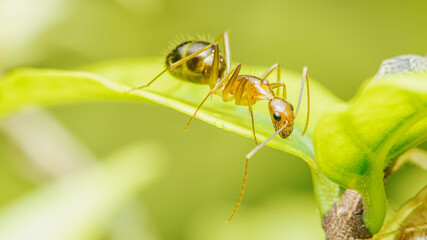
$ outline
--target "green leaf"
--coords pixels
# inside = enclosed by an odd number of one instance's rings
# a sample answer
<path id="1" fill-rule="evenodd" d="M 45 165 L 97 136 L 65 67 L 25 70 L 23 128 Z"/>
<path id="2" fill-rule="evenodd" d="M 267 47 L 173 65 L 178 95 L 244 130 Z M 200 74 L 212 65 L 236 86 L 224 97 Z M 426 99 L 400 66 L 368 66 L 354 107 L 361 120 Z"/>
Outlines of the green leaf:
<path id="1" fill-rule="evenodd" d="M 191 116 L 209 90 L 208 86 L 185 82 L 174 78 L 167 73 L 148 88 L 132 92 L 132 94 L 123 94 L 132 87 L 145 84 L 164 69 L 164 59 L 155 58 L 153 59 L 136 59 L 107 62 L 84 67 L 77 71 L 72 71 L 37 69 L 17 69 L 0 80 L 0 119 L 10 113 L 24 107 L 35 104 L 48 105 L 86 101 L 105 100 L 113 99 L 120 100 L 144 101 L 148 100 L 170 107 L 187 114 Z M 312 140 L 316 126 L 323 113 L 332 106 L 342 102 L 313 79 L 309 73 L 311 106 L 309 127 L 305 136 L 301 138 L 301 131 L 305 124 L 306 112 L 306 101 L 304 96 L 299 115 L 295 122 L 294 132 L 289 138 L 283 139 L 276 137 L 267 144 L 270 146 L 298 156 L 307 162 L 316 174 L 314 178 L 316 195 L 323 213 L 331 206 L 329 200 L 336 197 L 336 186 L 317 172 L 314 160 L 314 150 Z M 197 117 L 220 128 L 252 138 L 251 123 L 247 106 L 235 106 L 234 102 L 225 103 L 218 96 L 213 96 L 211 101 L 207 101 L 199 112 Z M 254 105 L 254 113 L 257 136 L 260 140 L 264 140 L 275 132 L 269 116 L 267 102 L 260 102 Z M 282 70 L 282 79 L 287 84 L 288 99 L 294 106 L 297 102 L 301 83 L 301 74 Z M 243 66 L 242 73 L 247 73 L 258 76 L 262 75 L 268 68 L 264 67 L 251 67 Z M 320 182 L 327 185 L 321 187 Z"/>
<path id="2" fill-rule="evenodd" d="M 77 71 L 52 70 L 48 69 L 19 69 L 12 72 L 0 79 L 0 119 L 6 115 L 30 105 L 46 105 L 61 104 L 73 102 L 90 101 L 102 99 L 123 99 L 125 96 L 121 93 L 126 87 L 93 74 L 85 72 Z"/>
<path id="3" fill-rule="evenodd" d="M 312 138 L 316 125 L 322 114 L 328 107 L 340 101 L 335 96 L 310 77 L 311 110 L 309 127 L 306 135 L 301 138 L 301 133 L 305 123 L 306 111 L 306 101 L 304 97 L 301 110 L 295 124 L 294 132 L 287 140 L 276 137 L 267 144 L 272 147 L 295 155 L 305 160 L 315 170 L 313 143 Z M 165 105 L 187 114 L 192 115 L 197 107 L 210 90 L 207 85 L 194 84 L 173 78 L 169 73 L 165 73 L 150 87 L 130 93 L 142 97 L 157 103 Z M 121 82 L 133 87 L 143 85 L 152 79 L 164 69 L 164 59 L 148 59 L 146 60 L 128 60 L 107 62 L 82 68 L 84 70 L 101 75 L 116 82 Z M 198 113 L 196 117 L 223 129 L 234 132 L 253 139 L 249 112 L 247 106 L 237 106 L 232 102 L 225 103 L 217 96 L 213 96 L 211 101 L 206 102 Z M 271 122 L 266 101 L 254 104 L 254 114 L 257 136 L 260 140 L 264 140 L 275 132 Z M 300 74 L 284 70 L 281 77 L 285 81 L 290 102 L 295 106 L 298 98 L 302 78 Z M 268 68 L 248 67 L 243 65 L 242 72 L 257 76 L 261 76 Z M 274 77 L 269 78 L 274 81 Z"/>
<path id="4" fill-rule="evenodd" d="M 156 176 L 159 170 L 159 164 L 162 160 L 163 156 L 158 146 L 151 143 L 144 142 L 131 145 L 119 151 L 105 160 L 106 164 L 97 164 L 55 182 L 47 185 L 10 205 L 0 212 L 0 239 L 5 240 L 19 239 L 70 240 L 95 239 L 109 223 L 120 208 L 128 202 Z"/>
<path id="5" fill-rule="evenodd" d="M 209 90 L 208 86 L 190 83 L 174 79 L 167 73 L 151 86 L 143 90 L 135 91 L 130 94 L 123 93 L 131 87 L 141 85 L 149 81 L 163 69 L 163 59 L 139 59 L 108 62 L 81 68 L 87 72 L 75 71 L 24 69 L 16 70 L 0 80 L 0 118 L 5 115 L 23 107 L 33 104 L 42 104 L 47 105 L 83 101 L 90 101 L 102 99 L 121 99 L 138 100 L 145 99 L 168 106 L 191 115 Z M 268 145 L 300 157 L 306 161 L 311 167 L 315 168 L 312 138 L 314 130 L 321 115 L 328 107 L 340 101 L 310 77 L 311 95 L 312 102 L 309 127 L 306 135 L 301 138 L 301 131 L 305 123 L 306 109 L 305 100 L 295 124 L 294 132 L 288 139 L 274 138 Z M 252 137 L 250 119 L 248 108 L 244 106 L 237 106 L 232 102 L 226 103 L 214 95 L 212 101 L 207 101 L 196 117 L 221 128 L 238 133 L 244 136 Z M 254 109 L 257 135 L 262 141 L 275 132 L 269 116 L 266 102 L 255 104 Z M 286 82 L 288 91 L 289 101 L 295 105 L 298 98 L 302 75 L 287 71 L 282 71 L 282 79 Z M 260 76 L 267 68 L 244 67 L 242 71 Z M 97 75 L 86 72 L 96 73 Z"/>
<path id="6" fill-rule="evenodd" d="M 364 222 L 372 233 L 378 232 L 383 222 L 386 210 L 386 199 L 383 181 L 383 171 L 398 155 L 423 142 L 427 139 L 427 73 L 414 73 L 410 74 L 393 74 L 373 79 L 361 95 L 347 104 L 341 104 L 329 110 L 318 123 L 320 127 L 316 129 L 314 140 L 316 153 L 316 162 L 321 173 L 334 182 L 346 188 L 354 189 L 360 192 L 363 198 L 365 207 Z"/>
<path id="7" fill-rule="evenodd" d="M 275 138 L 266 145 L 295 155 L 306 161 L 312 170 L 315 195 L 322 215 L 330 209 L 339 196 L 339 187 L 318 172 L 314 159 L 314 153 L 312 139 L 314 132 L 319 120 L 325 111 L 332 106 L 342 102 L 312 78 L 309 70 L 311 107 L 309 128 L 305 136 L 301 138 L 301 131 L 304 127 L 306 115 L 305 97 L 298 118 L 295 123 L 294 133 L 287 139 Z M 132 93 L 155 102 L 162 104 L 187 114 L 191 116 L 209 90 L 209 86 L 189 83 L 176 79 L 166 73 L 148 88 Z M 99 74 L 109 79 L 127 84 L 134 87 L 145 84 L 164 69 L 164 59 L 128 60 L 107 62 L 81 68 L 84 70 Z M 253 138 L 248 108 L 244 106 L 237 106 L 232 102 L 226 103 L 214 95 L 212 101 L 207 101 L 196 116 L 202 120 L 225 130 L 231 131 L 247 137 Z M 266 102 L 260 102 L 254 105 L 254 114 L 257 136 L 261 141 L 270 136 L 274 131 L 269 115 Z M 302 79 L 300 74 L 282 70 L 281 78 L 285 81 L 290 102 L 296 105 Z M 268 67 L 246 67 L 243 64 L 242 73 L 260 76 L 266 71 Z M 270 77 L 272 82 L 276 79 Z"/>

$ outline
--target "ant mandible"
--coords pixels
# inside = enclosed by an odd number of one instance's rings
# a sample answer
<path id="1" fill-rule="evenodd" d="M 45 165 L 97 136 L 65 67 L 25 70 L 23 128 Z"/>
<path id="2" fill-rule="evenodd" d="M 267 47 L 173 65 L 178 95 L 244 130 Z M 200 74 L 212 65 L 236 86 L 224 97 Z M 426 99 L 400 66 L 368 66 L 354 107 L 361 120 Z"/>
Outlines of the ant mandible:
<path id="1" fill-rule="evenodd" d="M 278 133 L 282 138 L 286 138 L 292 133 L 294 122 L 300 106 L 305 81 L 307 84 L 307 96 L 308 104 L 306 124 L 302 134 L 303 136 L 307 129 L 309 118 L 309 86 L 307 72 L 307 67 L 303 68 L 303 77 L 298 104 L 295 113 L 292 105 L 286 101 L 286 84 L 280 81 L 281 74 L 279 64 L 275 64 L 260 77 L 248 75 L 239 75 L 241 64 L 239 63 L 230 70 L 230 55 L 228 35 L 225 31 L 212 43 L 204 41 L 187 41 L 182 43 L 172 50 L 167 57 L 166 62 L 167 67 L 148 83 L 144 85 L 128 90 L 128 92 L 148 87 L 167 71 L 182 80 L 202 84 L 208 84 L 211 89 L 207 95 L 200 104 L 186 125 L 185 129 L 186 131 L 190 123 L 206 100 L 213 94 L 220 96 L 224 102 L 235 100 L 236 105 L 243 105 L 248 106 L 252 124 L 252 130 L 256 146 L 258 145 L 255 131 L 253 111 L 252 107 L 257 101 L 264 100 L 269 100 L 269 110 L 271 119 L 276 132 L 265 141 L 250 152 L 246 157 L 245 173 L 242 187 L 238 201 L 228 222 L 232 219 L 236 212 L 241 201 L 246 184 L 248 168 L 248 160 L 252 156 Z M 277 75 L 277 82 L 269 83 L 266 78 L 276 69 Z M 276 97 L 273 89 L 282 87 L 282 97 Z M 218 44 L 223 41 L 225 52 L 225 59 L 220 52 Z"/>

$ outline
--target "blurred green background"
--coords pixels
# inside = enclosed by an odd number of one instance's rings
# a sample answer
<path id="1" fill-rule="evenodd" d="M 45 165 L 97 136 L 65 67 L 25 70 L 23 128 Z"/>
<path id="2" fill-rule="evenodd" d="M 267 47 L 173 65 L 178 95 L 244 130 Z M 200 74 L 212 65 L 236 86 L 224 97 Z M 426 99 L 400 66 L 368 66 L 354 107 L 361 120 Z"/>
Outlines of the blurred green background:
<path id="1" fill-rule="evenodd" d="M 32 226 L 42 239 L 52 239 L 48 233 L 53 227 L 69 239 L 324 239 L 316 209 L 309 168 L 299 159 L 278 151 L 265 148 L 254 157 L 251 163 L 247 190 L 236 218 L 229 224 L 224 223 L 231 212 L 237 199 L 243 175 L 244 156 L 253 146 L 253 141 L 195 120 L 188 132 L 182 131 L 189 117 L 159 105 L 122 102 L 93 102 L 53 107 L 26 109 L 0 122 L 0 230 L 8 229 L 4 239 L 26 239 L 21 234 Z M 251 73 L 250 65 L 269 67 L 278 61 L 283 68 L 300 72 L 303 66 L 309 66 L 310 74 L 339 97 L 348 101 L 365 79 L 375 74 L 382 60 L 401 54 L 425 55 L 427 51 L 427 1 L 276 1 L 114 0 L 0 0 L 0 75 L 18 67 L 71 68 L 109 59 L 165 56 L 176 39 L 199 35 L 217 36 L 223 31 L 229 31 L 232 59 L 243 63 L 243 73 Z M 387 187 L 391 211 L 419 190 L 427 180 L 425 173 L 409 165 L 391 178 Z M 98 169 L 108 169 L 98 174 L 87 174 Z M 142 151 L 153 144 L 153 153 Z M 111 181 L 111 185 L 96 185 L 102 183 Z M 62 189 L 69 189 L 66 195 Z"/>

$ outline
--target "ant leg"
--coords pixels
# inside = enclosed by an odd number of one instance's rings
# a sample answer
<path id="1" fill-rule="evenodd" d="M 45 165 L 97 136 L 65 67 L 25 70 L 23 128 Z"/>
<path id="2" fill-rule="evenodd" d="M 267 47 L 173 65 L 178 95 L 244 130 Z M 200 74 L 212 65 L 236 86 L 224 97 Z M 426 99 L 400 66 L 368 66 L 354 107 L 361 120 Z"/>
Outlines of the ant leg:
<path id="1" fill-rule="evenodd" d="M 179 66 L 188 61 L 192 59 L 201 53 L 205 51 L 214 46 L 214 47 L 218 45 L 216 43 L 212 43 L 190 55 L 187 56 L 172 64 L 165 69 L 161 72 L 153 79 L 148 83 L 144 85 L 137 87 L 131 89 L 126 91 L 126 93 L 136 90 L 144 88 L 149 86 L 156 80 L 164 73 L 169 70 Z"/>
<path id="2" fill-rule="evenodd" d="M 201 107 L 208 98 L 211 95 L 216 91 L 224 84 L 229 81 L 231 81 L 237 77 L 240 71 L 241 65 L 239 62 L 232 70 L 228 73 L 212 88 L 204 99 L 200 104 L 196 110 L 193 115 L 188 122 L 184 130 L 186 131 L 188 129 L 189 125 Z"/>
<path id="3" fill-rule="evenodd" d="M 277 64 L 275 64 L 262 75 L 261 78 L 263 80 L 267 78 L 274 70 L 277 70 L 277 81 L 280 82 L 280 65 L 276 63 Z"/>
<path id="4" fill-rule="evenodd" d="M 217 84 L 218 84 L 219 59 L 219 48 L 217 43 L 214 43 L 214 54 L 212 62 L 212 68 L 210 72 L 209 79 L 209 86 L 214 86 Z"/>
<path id="5" fill-rule="evenodd" d="M 251 114 L 252 129 L 255 142 L 256 147 L 258 145 L 256 135 L 255 127 L 254 122 L 254 118 L 252 106 L 252 99 L 250 90 L 249 83 L 246 84 L 247 92 L 247 99 L 249 108 L 250 116 Z"/>
<path id="6" fill-rule="evenodd" d="M 246 155 L 245 170 L 244 178 L 238 201 L 231 215 L 226 222 L 228 223 L 234 217 L 241 202 L 246 185 L 248 172 L 248 162 L 251 157 L 258 151 L 269 141 L 278 134 L 287 126 L 288 122 L 286 121 L 283 127 L 282 127 L 266 140 L 261 144 L 255 147 L 251 152 Z"/>
<path id="7" fill-rule="evenodd" d="M 310 103 L 309 85 L 308 74 L 308 68 L 306 67 L 303 68 L 303 73 L 301 87 L 300 94 L 297 107 L 295 113 L 295 117 L 296 119 L 299 110 L 302 98 L 304 87 L 305 81 L 307 85 L 307 114 L 305 127 L 302 133 L 302 137 L 304 135 L 307 129 L 309 121 Z"/>
<path id="8" fill-rule="evenodd" d="M 230 72 L 231 57 L 230 52 L 229 44 L 229 40 L 227 32 L 223 32 L 215 41 L 215 43 L 219 43 L 222 39 L 223 40 L 224 48 L 224 53 L 226 61 L 226 71 L 227 73 Z"/>
<path id="9" fill-rule="evenodd" d="M 243 182 L 239 197 L 238 201 L 231 215 L 226 221 L 226 223 L 230 222 L 235 215 L 240 204 L 242 199 L 246 184 L 247 180 L 248 172 L 248 164 L 249 158 L 246 158 L 245 165 L 245 169 Z"/>
<path id="10" fill-rule="evenodd" d="M 274 70 L 277 70 L 277 82 L 280 83 L 281 81 L 281 72 L 280 65 L 276 63 L 277 64 L 275 64 L 261 76 L 262 81 L 263 80 L 267 78 Z M 282 90 L 282 95 L 285 100 L 286 98 L 286 88 L 283 83 L 284 88 Z M 276 94 L 279 95 L 278 91 Z"/>
<path id="11" fill-rule="evenodd" d="M 281 82 L 274 82 L 276 83 L 272 83 L 271 82 L 270 87 L 273 89 L 281 87 L 283 87 L 282 92 L 282 98 L 285 99 L 286 99 L 286 87 L 285 83 Z"/>

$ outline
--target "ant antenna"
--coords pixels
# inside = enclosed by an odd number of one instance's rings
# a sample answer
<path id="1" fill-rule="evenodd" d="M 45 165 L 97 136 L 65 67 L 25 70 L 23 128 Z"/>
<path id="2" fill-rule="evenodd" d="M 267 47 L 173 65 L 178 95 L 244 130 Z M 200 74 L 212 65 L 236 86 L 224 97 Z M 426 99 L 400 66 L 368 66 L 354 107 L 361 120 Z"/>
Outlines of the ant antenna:
<path id="1" fill-rule="evenodd" d="M 242 186 L 238 201 L 231 215 L 226 222 L 227 223 L 231 221 L 237 211 L 238 208 L 241 202 L 246 184 L 247 180 L 248 170 L 248 160 L 268 142 L 274 137 L 278 134 L 287 126 L 288 122 L 289 121 L 286 121 L 283 127 L 282 127 L 277 131 L 261 144 L 254 148 L 251 152 L 246 155 L 245 170 L 245 172 Z"/>
<path id="2" fill-rule="evenodd" d="M 307 84 L 307 112 L 306 123 L 303 131 L 301 136 L 303 136 L 305 134 L 308 127 L 309 120 L 310 104 L 310 100 L 308 75 L 307 72 L 308 72 L 308 68 L 304 66 L 303 71 L 302 80 L 300 93 L 298 103 L 295 114 L 295 118 L 296 118 L 300 107 L 303 93 L 305 81 Z"/>

